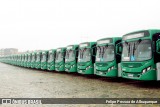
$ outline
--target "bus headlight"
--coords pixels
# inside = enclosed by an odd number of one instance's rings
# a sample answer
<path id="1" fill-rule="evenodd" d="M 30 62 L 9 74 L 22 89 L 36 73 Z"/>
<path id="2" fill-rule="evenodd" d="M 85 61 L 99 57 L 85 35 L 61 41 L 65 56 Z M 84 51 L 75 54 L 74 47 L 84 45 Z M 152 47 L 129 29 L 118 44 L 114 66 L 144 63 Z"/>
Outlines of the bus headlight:
<path id="1" fill-rule="evenodd" d="M 146 69 L 143 69 L 142 73 L 145 73 L 146 71 Z"/>
<path id="2" fill-rule="evenodd" d="M 75 66 L 73 65 L 72 64 L 70 68 L 73 68 Z"/>
<path id="3" fill-rule="evenodd" d="M 109 68 L 108 71 L 112 70 L 113 68 L 114 70 L 114 66 L 113 66 Z"/>
<path id="4" fill-rule="evenodd" d="M 149 67 L 148 66 L 147 71 L 151 69 L 151 67 Z"/>
<path id="5" fill-rule="evenodd" d="M 89 66 L 85 69 L 87 70 L 92 67 L 90 66 Z"/>
<path id="6" fill-rule="evenodd" d="M 59 68 L 63 67 L 63 65 L 62 63 L 59 67 Z"/>
<path id="7" fill-rule="evenodd" d="M 111 69 L 114 69 L 114 66 L 112 66 Z"/>
<path id="8" fill-rule="evenodd" d="M 110 71 L 112 69 L 110 68 L 107 70 Z"/>
<path id="9" fill-rule="evenodd" d="M 142 70 L 142 74 L 145 73 L 151 69 L 151 67 L 148 67 Z"/>
<path id="10" fill-rule="evenodd" d="M 79 69 L 82 67 L 79 65 L 78 68 Z"/>

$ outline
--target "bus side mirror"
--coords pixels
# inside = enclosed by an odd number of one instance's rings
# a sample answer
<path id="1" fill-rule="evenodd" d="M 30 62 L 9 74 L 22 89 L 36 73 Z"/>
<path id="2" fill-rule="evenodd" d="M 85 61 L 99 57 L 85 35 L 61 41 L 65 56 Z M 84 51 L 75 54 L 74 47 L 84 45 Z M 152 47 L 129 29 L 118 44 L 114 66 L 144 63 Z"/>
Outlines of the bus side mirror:
<path id="1" fill-rule="evenodd" d="M 116 46 L 116 54 L 121 55 L 122 51 L 122 43 L 118 43 Z"/>
<path id="2" fill-rule="evenodd" d="M 77 59 L 79 55 L 79 49 L 77 49 L 75 50 L 76 56 Z"/>
<path id="3" fill-rule="evenodd" d="M 96 57 L 96 53 L 97 47 L 96 46 L 92 48 L 92 56 Z"/>
<path id="4" fill-rule="evenodd" d="M 122 46 L 119 46 L 118 48 L 118 52 L 121 53 L 122 53 Z"/>
<path id="5" fill-rule="evenodd" d="M 156 52 L 160 54 L 160 39 L 156 41 Z"/>

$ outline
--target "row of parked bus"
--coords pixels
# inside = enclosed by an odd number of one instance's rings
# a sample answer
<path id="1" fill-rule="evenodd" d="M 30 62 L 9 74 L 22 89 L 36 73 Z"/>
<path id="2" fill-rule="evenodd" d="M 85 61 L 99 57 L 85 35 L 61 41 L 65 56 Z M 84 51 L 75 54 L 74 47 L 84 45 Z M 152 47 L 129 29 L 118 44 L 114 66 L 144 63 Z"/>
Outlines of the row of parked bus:
<path id="1" fill-rule="evenodd" d="M 0 58 L 0 61 L 6 63 L 19 66 L 38 69 L 53 71 L 57 71 L 76 72 L 82 74 L 94 74 L 99 76 L 112 77 L 119 77 L 131 79 L 142 80 L 160 80 L 160 68 L 159 64 L 160 60 L 160 30 L 155 30 L 144 30 L 133 32 L 126 34 L 121 37 L 114 37 L 101 39 L 94 42 L 88 42 L 82 43 L 78 45 L 69 45 L 69 46 L 51 50 L 34 52 L 16 55 L 5 56 Z"/>

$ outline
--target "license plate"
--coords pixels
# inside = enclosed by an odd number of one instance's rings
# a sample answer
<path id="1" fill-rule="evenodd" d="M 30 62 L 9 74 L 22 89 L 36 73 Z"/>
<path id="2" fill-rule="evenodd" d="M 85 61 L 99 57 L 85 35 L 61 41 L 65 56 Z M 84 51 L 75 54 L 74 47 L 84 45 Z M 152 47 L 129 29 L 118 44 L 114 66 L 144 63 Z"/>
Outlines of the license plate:
<path id="1" fill-rule="evenodd" d="M 128 74 L 128 77 L 133 77 L 133 74 Z"/>

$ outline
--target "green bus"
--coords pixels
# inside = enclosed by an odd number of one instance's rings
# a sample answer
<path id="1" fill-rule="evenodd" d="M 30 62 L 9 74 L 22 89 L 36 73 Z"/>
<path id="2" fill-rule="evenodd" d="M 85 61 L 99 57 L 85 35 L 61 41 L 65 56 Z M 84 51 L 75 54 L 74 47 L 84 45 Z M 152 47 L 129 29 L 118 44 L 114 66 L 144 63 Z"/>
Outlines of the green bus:
<path id="1" fill-rule="evenodd" d="M 17 66 L 20 66 L 21 59 L 21 55 L 20 54 L 18 55 Z"/>
<path id="2" fill-rule="evenodd" d="M 17 55 L 13 55 L 14 57 L 13 65 L 16 65 L 17 59 Z"/>
<path id="3" fill-rule="evenodd" d="M 12 63 L 10 64 L 14 65 L 15 59 L 15 55 L 12 55 Z"/>
<path id="4" fill-rule="evenodd" d="M 14 65 L 18 64 L 17 63 L 17 55 L 14 55 L 15 58 Z"/>
<path id="5" fill-rule="evenodd" d="M 96 42 L 84 42 L 86 43 L 81 43 L 79 46 L 78 57 L 77 68 L 77 72 L 81 74 L 94 74 L 94 65 L 95 61 L 96 49 Z"/>
<path id="6" fill-rule="evenodd" d="M 50 50 L 49 49 L 48 56 L 48 60 L 47 69 L 50 71 L 55 70 L 55 64 L 56 50 L 54 49 Z"/>
<path id="7" fill-rule="evenodd" d="M 160 78 L 160 54 L 160 30 L 155 30 L 149 29 L 151 30 L 144 30 L 132 32 L 127 34 L 122 37 L 122 44 L 123 48 L 122 53 L 121 66 L 120 73 L 121 71 L 121 76 L 124 78 L 139 80 L 159 80 Z"/>
<path id="8" fill-rule="evenodd" d="M 58 71 L 65 71 L 65 54 L 66 48 L 62 47 L 63 48 L 58 48 L 56 51 L 55 65 L 55 70 Z"/>
<path id="9" fill-rule="evenodd" d="M 65 71 L 68 72 L 77 72 L 77 67 L 78 53 L 78 45 L 69 45 L 69 47 L 68 45 L 66 49 L 65 62 Z"/>
<path id="10" fill-rule="evenodd" d="M 121 39 L 122 41 L 121 37 L 115 37 L 111 38 L 106 38 L 98 40 L 97 43 L 96 47 L 97 49 L 96 56 L 95 69 L 94 73 L 97 75 L 107 77 L 117 77 L 118 75 L 118 63 L 120 63 L 121 59 L 121 55 L 120 51 L 121 51 L 119 47 L 120 47 Z"/>
<path id="11" fill-rule="evenodd" d="M 30 68 L 31 66 L 32 53 L 28 53 L 28 54 L 27 67 Z"/>
<path id="12" fill-rule="evenodd" d="M 19 59 L 19 55 L 16 55 L 16 67 L 18 65 Z"/>
<path id="13" fill-rule="evenodd" d="M 41 64 L 42 52 L 40 51 L 39 50 L 36 54 L 36 58 L 35 67 L 36 69 L 40 69 L 41 68 Z"/>
<path id="14" fill-rule="evenodd" d="M 21 62 L 21 66 L 23 67 L 24 66 L 25 54 L 22 54 L 21 59 L 22 57 Z"/>
<path id="15" fill-rule="evenodd" d="M 25 67 L 27 67 L 28 56 L 27 52 L 25 55 L 24 66 Z"/>
<path id="16" fill-rule="evenodd" d="M 42 51 L 42 55 L 41 64 L 41 68 L 42 70 L 46 70 L 47 68 L 48 56 L 48 51 Z"/>
<path id="17" fill-rule="evenodd" d="M 32 53 L 31 57 L 32 55 L 31 60 L 31 68 L 35 68 L 36 58 L 36 52 L 32 52 Z"/>

